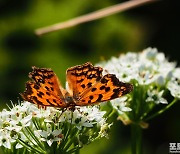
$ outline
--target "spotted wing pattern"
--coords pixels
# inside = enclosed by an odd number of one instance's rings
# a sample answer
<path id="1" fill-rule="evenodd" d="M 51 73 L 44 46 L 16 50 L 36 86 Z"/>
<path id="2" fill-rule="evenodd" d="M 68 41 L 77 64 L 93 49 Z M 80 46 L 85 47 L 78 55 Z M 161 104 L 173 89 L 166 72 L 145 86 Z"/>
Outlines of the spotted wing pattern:
<path id="1" fill-rule="evenodd" d="M 102 71 L 104 70 L 100 67 L 95 67 L 90 63 L 88 62 L 84 64 L 72 67 L 67 70 L 67 80 L 69 85 L 70 93 L 74 98 L 75 102 L 75 104 L 79 106 L 83 106 L 93 104 L 100 102 L 106 101 L 117 98 L 126 94 L 132 91 L 133 87 L 131 84 L 127 83 L 120 82 L 114 74 L 108 74 L 104 76 L 102 76 Z"/>
<path id="2" fill-rule="evenodd" d="M 75 66 L 68 69 L 67 70 L 66 75 L 69 88 L 69 92 L 75 99 L 75 100 L 77 99 L 90 88 L 94 86 L 95 83 L 99 81 L 102 77 L 102 73 L 103 69 L 100 67 L 95 67 L 89 62 L 86 63 L 82 65 Z"/>
<path id="3" fill-rule="evenodd" d="M 104 76 L 100 79 L 100 81 L 95 84 L 79 97 L 79 99 L 76 103 L 76 105 L 83 106 L 93 104 L 95 104 L 99 102 L 102 102 L 117 98 L 122 96 L 132 91 L 133 87 L 131 84 L 127 83 L 120 82 L 114 74 L 108 74 Z"/>
<path id="4" fill-rule="evenodd" d="M 35 104 L 42 106 L 51 106 L 63 108 L 68 106 L 67 105 L 64 100 L 64 96 L 66 92 L 67 91 L 63 89 L 57 77 L 54 72 L 50 69 L 41 68 L 41 69 L 36 67 L 32 67 L 33 71 L 29 73 L 29 77 L 33 80 L 26 83 L 26 88 L 25 92 L 21 94 L 24 100 L 28 101 Z"/>

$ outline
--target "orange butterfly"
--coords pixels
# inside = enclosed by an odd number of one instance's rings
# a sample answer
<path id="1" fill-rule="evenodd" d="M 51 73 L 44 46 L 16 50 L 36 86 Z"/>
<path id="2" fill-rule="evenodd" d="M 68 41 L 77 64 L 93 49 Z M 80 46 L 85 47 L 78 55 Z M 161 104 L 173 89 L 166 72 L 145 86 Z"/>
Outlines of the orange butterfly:
<path id="1" fill-rule="evenodd" d="M 98 102 L 102 102 L 117 98 L 126 94 L 132 91 L 133 87 L 131 84 L 127 83 L 120 82 L 114 74 L 107 74 L 103 76 L 102 75 L 103 68 L 99 67 L 94 67 L 90 62 L 69 68 L 66 72 L 66 76 L 68 84 L 68 90 L 65 90 L 61 85 L 55 73 L 51 69 L 32 67 L 33 71 L 29 73 L 29 77 L 33 80 L 26 83 L 26 88 L 25 92 L 21 94 L 22 98 L 25 100 L 43 107 L 50 106 L 54 107 L 65 108 L 77 106 L 85 106 L 98 103 Z"/>

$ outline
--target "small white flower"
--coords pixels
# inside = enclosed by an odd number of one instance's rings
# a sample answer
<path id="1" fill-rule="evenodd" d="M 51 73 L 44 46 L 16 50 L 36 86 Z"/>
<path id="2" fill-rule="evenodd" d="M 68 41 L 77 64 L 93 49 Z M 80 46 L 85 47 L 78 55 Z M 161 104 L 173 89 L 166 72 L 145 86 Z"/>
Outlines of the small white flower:
<path id="1" fill-rule="evenodd" d="M 21 121 L 22 126 L 25 127 L 30 126 L 31 123 L 32 115 L 27 115 L 29 116 L 24 117 Z"/>
<path id="2" fill-rule="evenodd" d="M 8 149 L 11 149 L 11 144 L 15 142 L 15 140 L 10 136 L 10 132 L 9 131 L 5 131 L 1 130 L 0 133 L 0 146 L 3 146 Z"/>
<path id="3" fill-rule="evenodd" d="M 47 143 L 50 147 L 53 143 L 54 142 L 61 141 L 63 137 L 62 132 L 62 130 L 61 129 L 55 130 L 52 131 L 51 125 L 49 124 L 46 124 L 50 126 L 47 126 L 47 130 L 46 131 L 44 130 L 38 130 L 36 131 L 36 135 L 40 137 L 41 140 L 47 142 Z"/>
<path id="4" fill-rule="evenodd" d="M 174 80 L 170 80 L 172 81 L 169 81 L 167 87 L 170 91 L 171 95 L 176 98 L 180 99 L 180 83 L 179 85 L 178 81 Z"/>
<path id="5" fill-rule="evenodd" d="M 162 97 L 164 91 L 163 90 L 161 91 L 160 92 L 154 89 L 152 91 L 151 89 L 147 91 L 148 96 L 146 100 L 146 102 L 153 102 L 157 104 L 161 103 L 164 104 L 168 104 L 167 100 L 166 99 Z"/>
<path id="6" fill-rule="evenodd" d="M 173 73 L 174 78 L 180 79 L 180 68 L 179 67 L 175 69 Z"/>
<path id="7" fill-rule="evenodd" d="M 165 78 L 164 77 L 160 75 L 160 77 L 159 75 L 156 81 L 157 84 L 162 86 L 165 85 Z"/>
<path id="8" fill-rule="evenodd" d="M 158 53 L 157 49 L 155 48 L 150 48 L 150 47 L 146 49 L 143 51 L 143 55 L 146 56 L 144 57 L 150 60 L 154 60 L 156 57 Z"/>
<path id="9" fill-rule="evenodd" d="M 124 114 L 122 113 L 127 112 L 131 111 L 131 108 L 127 107 L 126 104 L 128 102 L 126 102 L 128 98 L 127 96 L 123 96 L 123 97 L 118 98 L 110 101 L 113 107 L 113 108 L 117 110 L 119 114 Z"/>
<path id="10" fill-rule="evenodd" d="M 56 121 L 60 119 L 57 119 L 58 115 L 61 115 L 62 112 L 52 107 L 47 107 L 47 109 L 46 110 L 42 110 L 41 114 L 41 118 L 42 117 L 46 119 L 43 121 L 47 122 L 51 122 L 56 123 L 59 121 Z"/>
<path id="11" fill-rule="evenodd" d="M 73 116 L 72 112 L 67 109 L 67 110 L 62 113 L 59 118 L 59 122 L 63 122 L 68 121 L 70 124 L 72 121 L 72 114 Z"/>
<path id="12" fill-rule="evenodd" d="M 85 114 L 82 110 L 81 112 L 80 109 L 76 109 L 73 113 L 72 118 L 72 124 L 75 124 L 78 129 L 81 130 L 83 126 L 88 127 L 93 127 L 92 123 L 88 120 L 86 116 L 82 116 Z"/>
<path id="13" fill-rule="evenodd" d="M 176 68 L 173 73 L 173 75 L 170 81 L 168 82 L 167 87 L 169 90 L 172 96 L 177 98 L 180 99 L 180 68 Z"/>
<path id="14" fill-rule="evenodd" d="M 23 148 L 23 146 L 21 144 L 17 143 L 15 147 L 17 149 Z"/>

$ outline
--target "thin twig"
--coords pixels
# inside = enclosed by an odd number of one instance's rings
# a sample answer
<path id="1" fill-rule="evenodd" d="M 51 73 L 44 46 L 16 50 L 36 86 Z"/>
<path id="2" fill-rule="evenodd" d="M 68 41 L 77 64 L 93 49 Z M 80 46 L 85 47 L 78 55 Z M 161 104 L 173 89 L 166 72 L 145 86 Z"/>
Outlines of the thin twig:
<path id="1" fill-rule="evenodd" d="M 129 1 L 119 4 L 108 7 L 94 12 L 74 18 L 64 22 L 62 22 L 52 25 L 35 30 L 35 34 L 38 35 L 42 35 L 51 32 L 66 28 L 67 28 L 83 23 L 87 22 L 101 18 L 114 14 L 120 12 L 127 10 L 131 8 L 132 8 L 148 3 L 157 1 L 155 0 L 132 0 L 130 1 Z"/>

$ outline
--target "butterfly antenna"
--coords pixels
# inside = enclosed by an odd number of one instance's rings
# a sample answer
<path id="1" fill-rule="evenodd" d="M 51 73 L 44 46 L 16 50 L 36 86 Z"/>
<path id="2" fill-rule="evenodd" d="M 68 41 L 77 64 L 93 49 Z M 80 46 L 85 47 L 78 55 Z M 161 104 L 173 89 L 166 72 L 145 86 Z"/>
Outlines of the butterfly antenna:
<path id="1" fill-rule="evenodd" d="M 62 108 L 61 111 L 62 111 L 59 116 L 58 116 L 56 120 L 58 121 L 56 122 L 58 122 L 60 118 L 65 111 L 67 111 L 67 108 Z M 60 111 L 60 110 L 59 109 L 59 111 Z"/>

